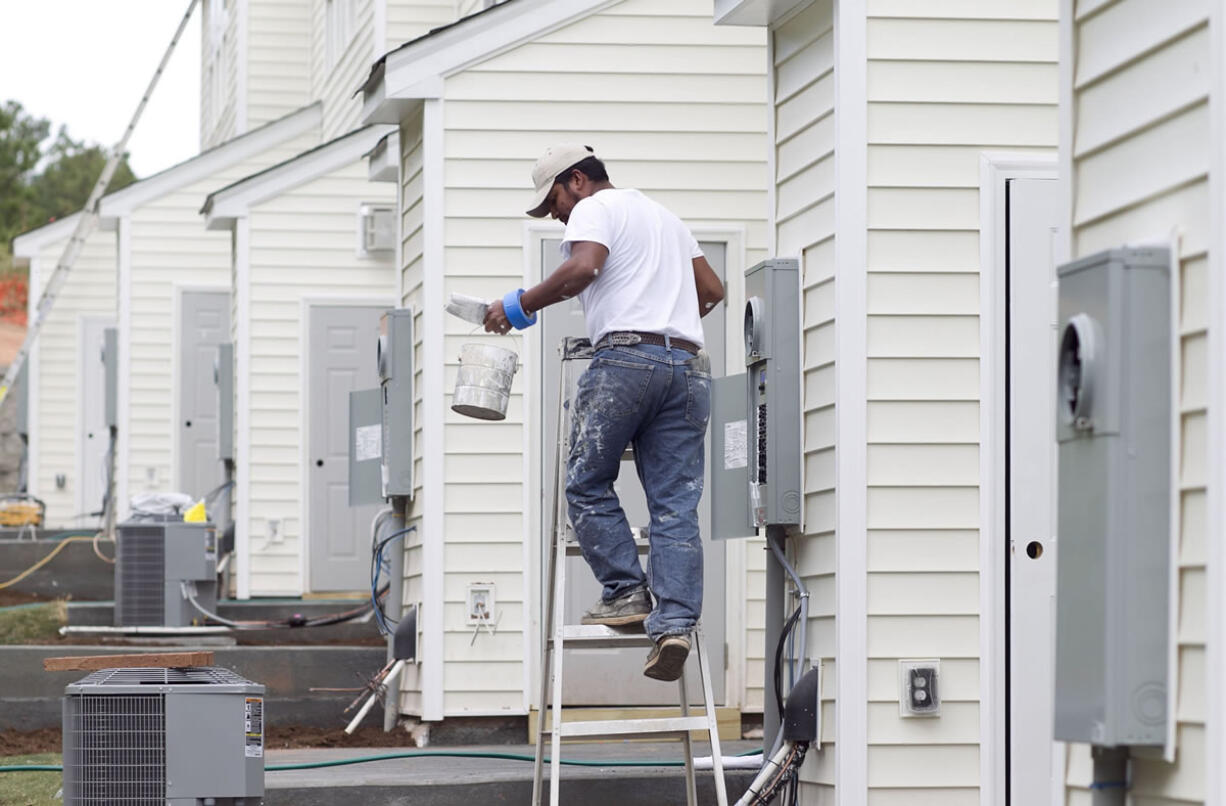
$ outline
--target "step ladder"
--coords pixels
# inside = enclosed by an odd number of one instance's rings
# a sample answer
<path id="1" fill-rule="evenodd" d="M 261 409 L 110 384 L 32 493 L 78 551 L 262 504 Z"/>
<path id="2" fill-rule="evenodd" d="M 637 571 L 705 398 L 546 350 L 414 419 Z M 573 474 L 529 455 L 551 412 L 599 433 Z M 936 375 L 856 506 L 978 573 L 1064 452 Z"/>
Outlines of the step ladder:
<path id="1" fill-rule="evenodd" d="M 680 739 L 684 752 L 687 805 L 698 806 L 691 731 L 706 731 L 709 737 L 718 805 L 728 806 L 709 665 L 700 623 L 690 635 L 692 647 L 689 659 L 697 658 L 705 715 L 691 715 L 685 673 L 678 680 L 680 716 L 676 717 L 562 722 L 563 664 L 565 649 L 652 647 L 652 643 L 640 626 L 617 628 L 600 625 L 565 625 L 566 558 L 581 554 L 567 516 L 564 491 L 566 462 L 569 452 L 569 417 L 573 409 L 571 391 L 574 387 L 576 362 L 593 358 L 594 352 L 589 339 L 568 337 L 558 346 L 562 365 L 559 387 L 557 455 L 555 460 L 550 541 L 546 555 L 546 603 L 541 636 L 541 680 L 533 784 L 533 806 L 542 804 L 545 736 L 550 735 L 549 805 L 559 806 L 561 745 L 563 739 L 650 738 Z M 649 546 L 645 530 L 634 530 L 639 556 L 646 555 Z M 552 725 L 547 726 L 546 716 L 552 711 Z M 639 674 L 636 669 L 626 670 L 626 674 Z"/>

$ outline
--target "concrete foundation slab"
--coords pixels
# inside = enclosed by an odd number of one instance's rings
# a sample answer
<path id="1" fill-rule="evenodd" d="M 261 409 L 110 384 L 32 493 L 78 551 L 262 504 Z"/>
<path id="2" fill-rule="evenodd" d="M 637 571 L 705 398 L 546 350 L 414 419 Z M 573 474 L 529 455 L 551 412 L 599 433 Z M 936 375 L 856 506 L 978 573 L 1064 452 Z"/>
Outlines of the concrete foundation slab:
<path id="1" fill-rule="evenodd" d="M 372 806 L 411 804 L 418 806 L 471 806 L 475 803 L 529 803 L 531 796 L 534 747 L 508 745 L 394 751 L 407 753 L 456 752 L 471 754 L 520 755 L 527 760 L 469 757 L 429 757 L 392 759 L 359 764 L 306 770 L 268 771 L 265 776 L 265 805 L 321 806 L 349 802 Z M 612 742 L 563 745 L 563 758 L 608 763 L 590 767 L 562 766 L 561 802 L 589 806 L 665 806 L 685 803 L 683 767 L 619 766 L 630 761 L 681 761 L 681 743 Z M 348 759 L 390 754 L 385 750 L 342 749 L 268 751 L 267 766 Z M 730 803 L 735 802 L 752 782 L 757 770 L 727 770 L 724 776 Z M 701 769 L 697 774 L 699 803 L 715 803 L 713 772 Z M 760 743 L 738 741 L 722 743 L 725 756 L 760 749 Z M 695 756 L 710 755 L 705 742 L 694 743 Z"/>

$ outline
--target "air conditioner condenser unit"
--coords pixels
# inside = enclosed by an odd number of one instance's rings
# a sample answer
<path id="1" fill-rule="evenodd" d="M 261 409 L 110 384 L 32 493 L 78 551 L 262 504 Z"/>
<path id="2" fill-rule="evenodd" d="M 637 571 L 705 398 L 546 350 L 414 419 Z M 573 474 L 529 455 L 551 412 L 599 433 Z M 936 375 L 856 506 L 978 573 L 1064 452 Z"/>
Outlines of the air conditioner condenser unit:
<path id="1" fill-rule="evenodd" d="M 254 806 L 262 802 L 264 787 L 264 687 L 219 666 L 177 669 L 157 668 L 104 669 L 67 686 L 63 703 L 63 801 L 66 806 L 98 806 L 121 803 L 131 806 Z"/>
<path id="2" fill-rule="evenodd" d="M 182 582 L 194 583 L 197 602 L 205 609 L 216 613 L 217 591 L 217 533 L 214 524 L 174 521 L 132 521 L 119 524 L 115 571 L 115 626 L 186 626 L 202 619 L 203 615 L 184 595 Z"/>

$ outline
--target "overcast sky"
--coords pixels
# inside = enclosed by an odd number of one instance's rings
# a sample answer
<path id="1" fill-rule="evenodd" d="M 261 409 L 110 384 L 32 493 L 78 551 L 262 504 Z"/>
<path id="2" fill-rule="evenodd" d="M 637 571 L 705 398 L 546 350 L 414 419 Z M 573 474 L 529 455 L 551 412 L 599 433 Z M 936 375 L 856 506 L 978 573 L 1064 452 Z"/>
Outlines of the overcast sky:
<path id="1" fill-rule="evenodd" d="M 72 137 L 112 146 L 122 135 L 158 63 L 189 3 L 185 0 L 0 0 L 0 101 L 17 100 L 33 115 L 50 119 L 54 130 L 65 123 Z M 142 178 L 194 156 L 199 151 L 199 67 L 201 10 L 198 6 L 129 143 L 132 168 Z"/>

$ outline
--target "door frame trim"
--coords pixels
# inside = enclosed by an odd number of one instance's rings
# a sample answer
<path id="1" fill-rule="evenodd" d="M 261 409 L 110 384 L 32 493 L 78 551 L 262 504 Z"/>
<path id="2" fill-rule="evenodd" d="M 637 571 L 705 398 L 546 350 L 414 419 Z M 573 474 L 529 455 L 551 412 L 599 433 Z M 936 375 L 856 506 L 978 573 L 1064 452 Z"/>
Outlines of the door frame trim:
<path id="1" fill-rule="evenodd" d="M 1007 558 L 1001 543 L 991 537 L 1005 533 L 1005 456 L 1007 427 L 1004 393 L 1007 361 L 1003 314 L 1007 290 L 1005 279 L 1007 248 L 1006 182 L 1012 178 L 1059 179 L 1056 156 L 987 151 L 980 154 L 980 301 L 979 470 L 980 540 L 979 553 L 980 803 L 984 806 L 1003 806 L 1007 803 L 1005 743 L 1003 737 L 1008 707 L 1005 686 L 1005 610 L 1004 564 Z"/>
<path id="2" fill-rule="evenodd" d="M 526 604 L 523 668 L 523 713 L 531 713 L 539 687 L 540 663 L 540 590 L 543 568 L 539 536 L 543 527 L 543 512 L 533 491 L 540 492 L 535 485 L 525 483 L 523 487 L 523 551 L 524 583 L 529 591 Z M 725 601 L 742 603 L 739 607 L 725 606 L 725 634 L 724 707 L 743 708 L 746 671 L 744 644 L 745 617 L 743 592 L 746 563 L 744 552 L 727 550 L 725 554 Z M 743 283 L 729 283 L 734 266 L 747 267 L 747 228 L 741 224 L 694 220 L 685 222 L 696 240 L 725 243 L 725 262 L 726 310 L 740 310 L 744 296 Z M 526 289 L 541 281 L 541 251 L 543 240 L 563 238 L 565 227 L 548 219 L 523 222 L 523 282 Z M 525 405 L 522 451 L 524 479 L 540 479 L 543 459 L 540 443 L 544 406 L 553 405 L 552 401 L 541 401 L 541 405 Z M 544 357 L 541 328 L 530 328 L 522 332 L 524 356 L 530 359 L 521 361 L 525 394 L 539 396 Z M 743 366 L 743 344 L 732 316 L 725 330 L 725 373 Z"/>
<path id="3" fill-rule="evenodd" d="M 310 295 L 300 298 L 299 349 L 300 394 L 299 413 L 299 481 L 301 494 L 298 503 L 300 593 L 311 592 L 310 579 L 310 525 L 309 516 L 310 498 L 309 494 L 310 436 L 310 399 L 311 365 L 308 359 L 310 332 L 310 316 L 313 308 L 325 308 L 377 306 L 396 308 L 393 296 L 380 296 L 364 293 L 357 293 L 351 296 L 340 294 L 325 296 Z"/>
<path id="4" fill-rule="evenodd" d="M 224 284 L 179 283 L 175 281 L 172 286 L 172 322 L 176 323 L 171 329 L 171 343 L 170 376 L 172 380 L 171 409 L 171 424 L 173 437 L 170 441 L 170 489 L 175 490 L 183 490 L 180 461 L 184 451 L 182 441 L 183 434 L 178 425 L 182 415 L 181 398 L 183 387 L 182 366 L 180 360 L 181 350 L 183 346 L 181 333 L 183 322 L 183 297 L 189 293 L 223 293 L 230 297 L 230 310 L 227 315 L 232 320 L 234 305 L 232 286 Z M 233 322 L 231 321 L 229 330 L 233 333 Z"/>

